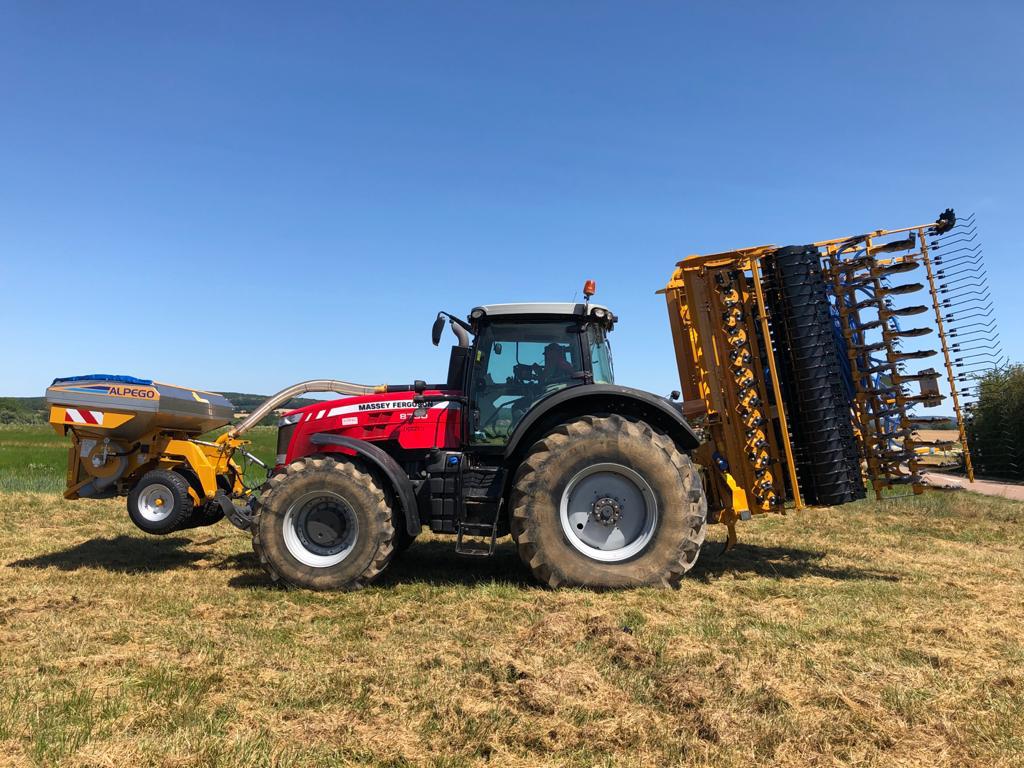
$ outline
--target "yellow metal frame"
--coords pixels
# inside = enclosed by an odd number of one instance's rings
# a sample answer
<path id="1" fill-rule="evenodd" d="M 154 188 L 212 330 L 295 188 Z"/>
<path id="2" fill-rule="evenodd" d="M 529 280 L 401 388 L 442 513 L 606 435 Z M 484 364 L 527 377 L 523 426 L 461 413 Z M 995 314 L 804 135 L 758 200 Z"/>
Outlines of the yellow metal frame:
<path id="1" fill-rule="evenodd" d="M 795 509 L 804 507 L 796 475 L 787 417 L 782 401 L 777 364 L 770 350 L 764 355 L 770 377 L 761 368 L 762 349 L 757 340 L 770 338 L 759 260 L 775 249 L 771 245 L 731 252 L 689 257 L 678 263 L 672 278 L 662 292 L 666 297 L 684 401 L 684 414 L 707 433 L 709 440 L 698 452 L 698 460 L 708 468 L 710 500 L 717 508 L 717 520 L 730 527 L 730 542 L 734 540 L 733 525 L 745 515 L 785 510 L 781 504 L 771 504 L 772 492 L 763 493 L 763 482 L 787 484 Z M 753 412 L 765 421 L 763 426 L 750 426 L 743 416 Z M 725 283 L 729 303 L 724 303 L 715 281 Z M 736 351 L 746 362 L 731 362 L 729 351 Z M 768 407 L 768 377 L 775 406 Z M 741 376 L 745 388 L 743 397 L 735 383 Z M 716 452 L 727 461 L 726 469 L 714 458 Z M 778 437 L 770 422 L 779 421 Z M 762 445 L 756 449 L 751 442 L 752 436 Z M 761 405 L 751 407 L 751 394 Z M 781 487 L 773 493 L 781 500 Z"/>

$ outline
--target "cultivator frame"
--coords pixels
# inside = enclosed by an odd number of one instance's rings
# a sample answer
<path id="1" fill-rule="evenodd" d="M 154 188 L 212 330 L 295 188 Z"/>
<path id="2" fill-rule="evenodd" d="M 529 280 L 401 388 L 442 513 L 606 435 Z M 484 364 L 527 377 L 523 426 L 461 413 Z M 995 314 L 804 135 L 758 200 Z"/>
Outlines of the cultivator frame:
<path id="1" fill-rule="evenodd" d="M 665 290 L 686 414 L 708 440 L 697 450 L 714 514 L 730 528 L 730 546 L 735 540 L 734 522 L 756 514 L 814 505 L 837 505 L 863 497 L 866 482 L 880 499 L 885 489 L 907 485 L 915 495 L 925 491 L 920 454 L 949 449 L 952 442 L 922 439 L 917 430 L 947 418 L 916 415 L 914 407 L 935 407 L 946 399 L 937 386 L 940 376 L 948 385 L 966 476 L 974 481 L 966 426 L 974 377 L 1002 364 L 995 333 L 973 217 L 958 225 L 951 208 L 933 222 L 784 248 L 766 245 L 688 257 L 679 262 Z M 897 297 L 925 291 L 930 300 L 916 306 L 899 306 Z M 903 346 L 910 339 L 935 336 L 935 349 L 908 349 Z M 944 371 L 909 366 L 941 354 Z M 920 316 L 928 322 L 912 328 L 901 325 L 900 318 Z"/>

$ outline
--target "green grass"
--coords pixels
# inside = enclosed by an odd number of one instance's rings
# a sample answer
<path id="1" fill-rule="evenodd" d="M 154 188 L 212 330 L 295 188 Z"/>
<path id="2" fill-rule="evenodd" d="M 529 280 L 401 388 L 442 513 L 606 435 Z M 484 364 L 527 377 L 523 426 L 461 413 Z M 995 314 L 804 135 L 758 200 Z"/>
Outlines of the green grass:
<path id="1" fill-rule="evenodd" d="M 63 491 L 70 441 L 59 436 L 47 425 L 17 425 L 13 426 L 0 426 L 0 492 L 26 491 L 49 492 Z"/>
<path id="2" fill-rule="evenodd" d="M 123 766 L 561 766 L 1020 766 L 1024 740 L 1024 504 L 961 493 L 859 503 L 832 510 L 810 510 L 741 524 L 737 549 L 721 555 L 722 531 L 714 527 L 699 561 L 678 591 L 552 591 L 536 585 L 508 542 L 490 559 L 459 559 L 448 539 L 424 535 L 371 587 L 357 593 L 327 594 L 275 589 L 257 565 L 247 536 L 224 523 L 158 538 L 143 536 L 128 523 L 122 500 L 66 502 L 58 492 L 0 491 L 0 766 Z M 23 455 L 63 470 L 63 441 L 40 430 L 0 430 L 0 452 L 12 482 L 30 488 L 36 476 L 17 465 Z M 273 451 L 273 430 L 263 431 L 259 451 Z"/>

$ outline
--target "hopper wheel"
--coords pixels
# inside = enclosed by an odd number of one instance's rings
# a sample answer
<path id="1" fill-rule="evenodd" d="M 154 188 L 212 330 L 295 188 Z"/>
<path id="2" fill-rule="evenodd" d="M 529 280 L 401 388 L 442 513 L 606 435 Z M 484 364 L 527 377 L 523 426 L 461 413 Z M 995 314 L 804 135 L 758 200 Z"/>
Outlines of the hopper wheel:
<path id="1" fill-rule="evenodd" d="M 175 472 L 163 470 L 153 470 L 144 474 L 130 492 L 127 501 L 129 517 L 136 526 L 147 533 L 155 535 L 165 535 L 188 525 L 193 509 L 193 501 L 189 493 L 189 485 L 186 479 Z"/>

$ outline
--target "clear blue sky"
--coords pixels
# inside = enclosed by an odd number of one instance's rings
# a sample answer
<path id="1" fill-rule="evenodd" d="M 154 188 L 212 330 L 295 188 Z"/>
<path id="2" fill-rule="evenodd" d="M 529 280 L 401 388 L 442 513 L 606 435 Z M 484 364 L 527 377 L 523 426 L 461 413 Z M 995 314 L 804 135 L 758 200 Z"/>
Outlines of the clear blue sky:
<path id="1" fill-rule="evenodd" d="M 589 276 L 622 319 L 613 340 L 619 380 L 662 393 L 678 386 L 661 287 L 683 255 L 754 244 L 799 242 L 930 220 L 947 205 L 978 214 L 1005 344 L 1015 359 L 1024 359 L 1019 327 L 1024 103 L 1023 6 L 1018 3 L 615 3 L 593 2 L 133 3 L 9 2 L 0 4 L 0 320 L 3 335 L 0 395 L 39 395 L 56 375 L 117 371 L 205 388 L 268 393 L 308 377 L 336 377 L 371 383 L 442 377 L 448 354 L 429 345 L 429 326 L 438 308 L 463 314 L 475 304 L 519 300 L 570 300 Z"/>

